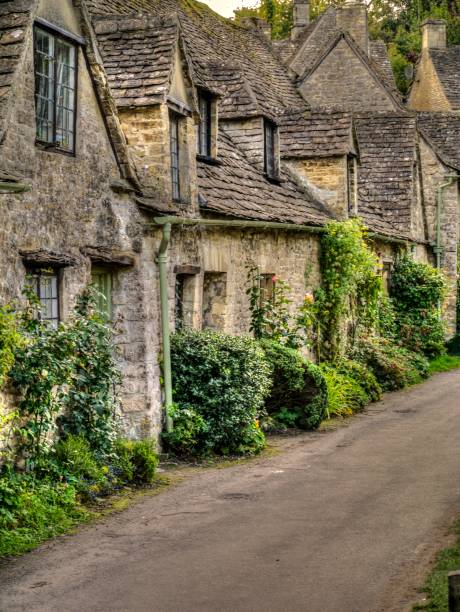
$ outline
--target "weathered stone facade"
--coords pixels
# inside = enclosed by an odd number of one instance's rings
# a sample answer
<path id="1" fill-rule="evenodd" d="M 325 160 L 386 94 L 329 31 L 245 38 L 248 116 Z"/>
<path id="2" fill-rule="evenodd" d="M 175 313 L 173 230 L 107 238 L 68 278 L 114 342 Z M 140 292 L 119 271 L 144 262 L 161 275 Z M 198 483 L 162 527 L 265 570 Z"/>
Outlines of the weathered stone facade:
<path id="1" fill-rule="evenodd" d="M 388 59 L 382 48 L 368 41 L 365 8 L 360 2 L 329 10 L 317 21 L 309 24 L 302 1 L 293 37 L 274 48 L 260 27 L 236 27 L 205 9 L 199 12 L 178 0 L 87 0 L 55 2 L 48 0 L 9 0 L 0 5 L 0 295 L 2 302 L 20 297 L 28 265 L 48 266 L 58 273 L 60 316 L 65 319 L 96 265 L 111 275 L 113 316 L 118 321 L 125 429 L 130 436 L 158 435 L 162 426 L 160 291 L 157 257 L 163 236 L 160 224 L 170 222 L 171 236 L 167 251 L 169 325 L 172 330 L 183 325 L 221 329 L 234 335 L 249 332 L 248 267 L 256 265 L 262 274 L 280 276 L 292 286 L 293 309 L 320 283 L 319 228 L 332 219 L 361 215 L 374 236 L 376 250 L 387 273 L 397 250 L 412 245 L 418 259 L 433 261 L 430 243 L 434 241 L 436 188 L 455 163 L 455 145 L 442 154 L 431 136 L 431 123 L 403 110 L 388 71 Z M 78 50 L 78 94 L 75 155 L 36 143 L 33 23 L 45 19 L 47 28 L 73 42 Z M 459 225 L 457 185 L 446 188 L 442 232 L 445 268 L 452 284 L 446 315 L 452 333 L 454 326 L 456 259 Z M 197 132 L 202 126 L 204 108 L 208 108 L 208 151 L 197 156 Z"/>

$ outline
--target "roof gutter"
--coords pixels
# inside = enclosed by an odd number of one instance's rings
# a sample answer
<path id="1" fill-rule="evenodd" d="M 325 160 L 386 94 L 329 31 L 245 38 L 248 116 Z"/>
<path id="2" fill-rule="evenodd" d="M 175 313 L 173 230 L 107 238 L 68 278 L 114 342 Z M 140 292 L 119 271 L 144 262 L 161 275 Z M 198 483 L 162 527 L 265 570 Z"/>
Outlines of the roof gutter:
<path id="1" fill-rule="evenodd" d="M 184 218 L 171 216 L 155 217 L 152 227 L 162 227 L 162 237 L 160 245 L 155 261 L 159 268 L 162 338 L 164 391 L 165 403 L 165 425 L 168 432 L 172 432 L 174 424 L 170 414 L 173 403 L 170 334 L 168 289 L 168 251 L 173 225 L 184 226 L 200 225 L 206 227 L 268 229 L 306 232 L 314 234 L 321 234 L 326 231 L 326 227 L 318 226 L 258 221 Z M 379 239 L 398 244 L 406 244 L 410 242 L 397 238 L 391 238 L 375 233 L 368 233 L 369 238 Z"/>

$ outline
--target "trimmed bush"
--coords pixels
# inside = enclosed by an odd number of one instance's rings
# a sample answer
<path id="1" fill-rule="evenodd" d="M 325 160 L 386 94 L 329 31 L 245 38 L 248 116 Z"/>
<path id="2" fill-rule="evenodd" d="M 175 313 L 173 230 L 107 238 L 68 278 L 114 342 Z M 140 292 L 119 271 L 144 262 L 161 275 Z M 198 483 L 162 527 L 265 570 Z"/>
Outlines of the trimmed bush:
<path id="1" fill-rule="evenodd" d="M 424 357 L 399 346 L 387 339 L 375 337 L 368 337 L 358 340 L 351 352 L 351 357 L 370 369 L 375 376 L 384 391 L 390 391 L 400 389 L 410 385 L 418 383 L 428 376 L 429 361 Z"/>
<path id="2" fill-rule="evenodd" d="M 264 445 L 264 437 L 258 426 L 257 420 L 270 389 L 270 369 L 262 349 L 255 340 L 249 337 L 235 337 L 215 331 L 200 331 L 188 329 L 172 336 L 171 353 L 175 402 L 179 411 L 186 410 L 201 416 L 207 426 L 201 429 L 197 427 L 195 417 L 194 431 L 191 435 L 195 441 L 186 443 L 187 449 L 197 454 L 206 454 L 213 453 L 227 455 L 259 452 Z M 175 447 L 181 446 L 176 439 Z M 166 444 L 169 437 L 165 437 Z"/>
<path id="3" fill-rule="evenodd" d="M 319 366 L 324 376 L 327 385 L 328 397 L 327 411 L 329 416 L 348 416 L 363 409 L 369 402 L 369 397 L 366 392 L 356 380 L 354 377 L 344 373 L 331 364 L 324 363 Z"/>
<path id="4" fill-rule="evenodd" d="M 327 403 L 327 389 L 323 374 L 318 367 L 301 356 L 297 350 L 289 348 L 274 341 L 264 340 L 260 342 L 272 370 L 272 386 L 271 391 L 265 402 L 265 407 L 268 415 L 287 426 L 296 426 L 303 429 L 316 429 L 325 416 Z"/>
<path id="5" fill-rule="evenodd" d="M 343 360 L 337 367 L 339 373 L 353 379 L 358 383 L 365 393 L 367 397 L 366 404 L 380 400 L 382 396 L 382 388 L 380 384 L 373 373 L 363 365 L 355 361 L 349 360 Z"/>

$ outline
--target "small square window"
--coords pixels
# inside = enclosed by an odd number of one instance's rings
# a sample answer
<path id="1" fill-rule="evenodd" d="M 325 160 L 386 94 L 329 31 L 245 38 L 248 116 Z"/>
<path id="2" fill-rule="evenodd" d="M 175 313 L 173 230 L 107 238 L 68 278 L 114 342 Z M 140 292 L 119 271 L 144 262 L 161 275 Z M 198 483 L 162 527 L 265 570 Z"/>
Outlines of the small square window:
<path id="1" fill-rule="evenodd" d="M 49 322 L 52 327 L 57 327 L 60 320 L 59 295 L 59 279 L 57 271 L 49 270 L 27 269 L 27 281 L 29 286 L 35 293 L 41 304 L 41 310 L 39 315 L 42 320 Z"/>
<path id="2" fill-rule="evenodd" d="M 36 109 L 36 137 L 38 142 L 47 144 L 72 153 L 75 148 L 75 118 L 76 96 L 77 46 L 42 28 L 35 27 L 34 34 L 35 89 Z"/>

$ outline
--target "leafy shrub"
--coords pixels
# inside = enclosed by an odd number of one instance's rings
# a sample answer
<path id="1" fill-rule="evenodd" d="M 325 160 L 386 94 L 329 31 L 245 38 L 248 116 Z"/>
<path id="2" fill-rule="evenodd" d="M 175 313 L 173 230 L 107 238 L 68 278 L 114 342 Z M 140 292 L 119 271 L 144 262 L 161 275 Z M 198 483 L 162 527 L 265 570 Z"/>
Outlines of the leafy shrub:
<path id="1" fill-rule="evenodd" d="M 444 353 L 445 328 L 439 314 L 439 308 L 445 297 L 447 286 L 442 272 L 425 263 L 416 262 L 407 255 L 396 261 L 391 280 L 391 294 L 395 310 L 395 316 L 396 330 L 398 341 L 411 351 L 423 353 L 429 357 L 434 357 Z"/>
<path id="2" fill-rule="evenodd" d="M 0 306 L 0 390 L 5 383 L 6 378 L 14 362 L 14 357 L 15 349 L 23 343 L 23 339 L 19 332 L 19 326 L 17 316 L 9 306 Z"/>
<path id="3" fill-rule="evenodd" d="M 174 404 L 170 411 L 170 415 L 173 421 L 174 425 L 172 432 L 163 432 L 162 438 L 166 448 L 179 455 L 189 455 L 194 453 L 199 443 L 201 438 L 205 437 L 209 427 L 202 415 L 190 408 L 181 408 Z"/>
<path id="4" fill-rule="evenodd" d="M 97 294 L 89 288 L 79 296 L 74 315 L 65 330 L 65 339 L 71 351 L 71 375 L 67 393 L 63 397 L 64 414 L 58 418 L 58 424 L 64 435 L 84 436 L 89 442 L 92 449 L 103 455 L 110 452 L 111 445 L 116 435 L 117 387 L 120 383 L 121 376 L 115 361 L 115 348 L 113 340 L 113 331 L 105 316 L 97 311 Z"/>
<path id="5" fill-rule="evenodd" d="M 123 480 L 137 484 L 150 484 L 155 480 L 156 470 L 158 463 L 158 459 L 155 442 L 150 439 L 138 440 L 138 441 L 118 439 L 115 443 L 114 448 L 115 458 L 113 462 L 115 468 L 119 469 Z"/>
<path id="6" fill-rule="evenodd" d="M 360 219 L 350 219 L 346 221 L 331 221 L 326 226 L 326 230 L 321 239 L 321 252 L 322 282 L 321 291 L 316 293 L 319 304 L 319 316 L 322 333 L 322 357 L 332 362 L 338 361 L 344 354 L 347 342 L 343 332 L 347 322 L 352 330 L 361 327 L 367 330 L 376 326 L 379 302 L 382 291 L 382 279 L 376 271 L 378 266 L 378 258 L 366 243 L 366 231 Z"/>
<path id="7" fill-rule="evenodd" d="M 48 480 L 39 480 L 34 475 L 26 474 L 16 474 L 12 468 L 5 467 L 0 475 L 0 556 L 20 554 L 37 546 L 41 541 L 65 532 L 71 527 L 77 523 L 85 520 L 88 515 L 78 504 L 76 490 L 73 486 L 65 482 L 55 482 Z"/>
<path id="8" fill-rule="evenodd" d="M 382 389 L 374 374 L 367 368 L 358 362 L 350 360 L 343 360 L 337 367 L 339 373 L 353 379 L 358 383 L 365 393 L 367 398 L 366 404 L 380 400 L 382 396 Z"/>
<path id="9" fill-rule="evenodd" d="M 428 376 L 428 361 L 422 355 L 418 355 L 398 346 L 393 342 L 387 339 L 370 336 L 359 340 L 352 349 L 350 355 L 354 360 L 361 363 L 372 371 L 384 391 L 396 390 L 419 382 Z"/>
<path id="10" fill-rule="evenodd" d="M 55 446 L 53 456 L 46 458 L 50 461 L 53 462 L 60 474 L 65 475 L 70 482 L 74 485 L 79 493 L 86 494 L 91 491 L 95 493 L 101 491 L 108 486 L 107 476 L 108 472 L 108 466 L 101 465 L 96 459 L 88 441 L 82 436 L 69 436 L 64 440 L 59 441 Z"/>
<path id="11" fill-rule="evenodd" d="M 265 401 L 265 407 L 268 414 L 278 421 L 288 426 L 295 426 L 305 429 L 314 429 L 318 427 L 325 416 L 327 403 L 327 387 L 321 371 L 316 365 L 303 358 L 298 351 L 269 340 L 262 340 L 261 345 L 272 370 L 272 377 L 273 381 L 270 394 Z"/>
<path id="12" fill-rule="evenodd" d="M 369 397 L 366 392 L 356 380 L 355 378 L 342 372 L 331 364 L 324 363 L 319 366 L 324 376 L 327 385 L 328 397 L 327 411 L 329 416 L 348 416 L 362 409 L 369 401 Z"/>
<path id="13" fill-rule="evenodd" d="M 218 332 L 208 331 L 185 330 L 172 336 L 171 351 L 175 401 L 179 410 L 190 410 L 202 417 L 206 424 L 206 429 L 196 434 L 196 444 L 192 446 L 194 453 L 240 454 L 244 452 L 258 452 L 263 446 L 263 435 L 255 424 L 270 388 L 270 370 L 262 350 L 255 340 L 248 337 L 234 337 Z"/>

